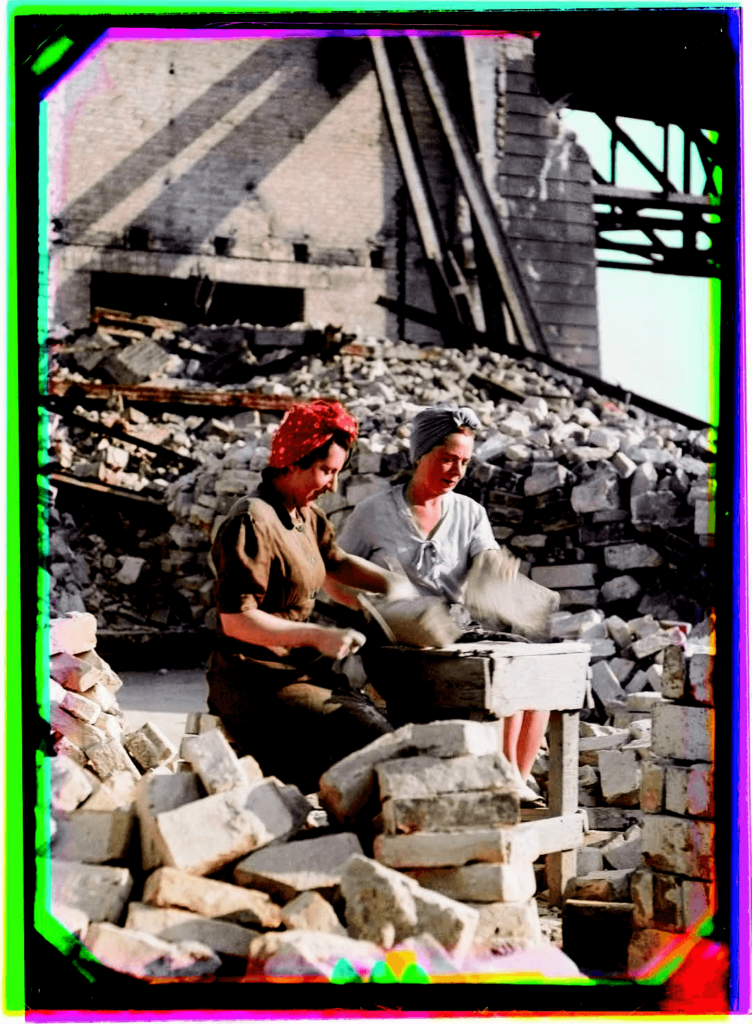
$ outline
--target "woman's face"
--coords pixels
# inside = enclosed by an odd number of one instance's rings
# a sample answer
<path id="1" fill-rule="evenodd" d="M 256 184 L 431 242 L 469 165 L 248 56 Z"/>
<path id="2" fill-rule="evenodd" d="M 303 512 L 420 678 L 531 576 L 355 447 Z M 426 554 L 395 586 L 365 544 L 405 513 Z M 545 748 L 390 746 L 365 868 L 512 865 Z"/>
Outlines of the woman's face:
<path id="1" fill-rule="evenodd" d="M 324 459 L 318 460 L 307 468 L 296 466 L 291 467 L 287 476 L 287 486 L 299 509 L 314 501 L 324 493 L 336 490 L 338 482 L 338 475 L 345 463 L 347 456 L 346 450 L 336 444 L 331 444 L 328 453 Z"/>
<path id="2" fill-rule="evenodd" d="M 432 496 L 439 496 L 452 490 L 464 476 L 474 447 L 473 437 L 464 433 L 455 433 L 447 436 L 442 443 L 434 448 L 419 459 L 415 472 L 415 477 Z"/>

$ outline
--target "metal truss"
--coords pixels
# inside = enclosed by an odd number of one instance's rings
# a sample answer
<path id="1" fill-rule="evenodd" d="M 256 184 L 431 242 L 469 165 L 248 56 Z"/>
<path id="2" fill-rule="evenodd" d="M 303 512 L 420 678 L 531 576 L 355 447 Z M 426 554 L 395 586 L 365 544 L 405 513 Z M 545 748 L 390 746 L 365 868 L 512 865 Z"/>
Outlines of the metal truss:
<path id="1" fill-rule="evenodd" d="M 682 159 L 678 179 L 669 166 L 669 124 L 659 124 L 663 132 L 663 166 L 656 165 L 618 121 L 615 115 L 598 112 L 599 116 L 611 132 L 610 181 L 593 168 L 594 181 L 593 190 L 598 250 L 613 252 L 614 259 L 599 258 L 598 266 L 686 276 L 715 277 L 720 276 L 720 218 L 721 175 L 717 133 L 706 134 L 698 128 L 673 126 L 683 133 Z M 620 187 L 618 178 L 617 149 L 621 144 L 656 181 L 656 191 L 644 191 Z M 691 191 L 691 150 L 694 144 L 701 160 L 704 180 L 701 194 Z M 640 232 L 640 240 L 625 241 L 608 236 L 615 232 Z M 642 257 L 639 261 L 627 259 L 626 255 Z"/>

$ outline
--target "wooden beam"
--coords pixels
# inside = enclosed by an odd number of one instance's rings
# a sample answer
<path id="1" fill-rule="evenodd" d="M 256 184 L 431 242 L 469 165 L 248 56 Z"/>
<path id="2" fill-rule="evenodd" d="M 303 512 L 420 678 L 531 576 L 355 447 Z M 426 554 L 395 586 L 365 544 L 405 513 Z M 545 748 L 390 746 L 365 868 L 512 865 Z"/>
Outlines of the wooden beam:
<path id="1" fill-rule="evenodd" d="M 502 288 L 505 300 L 524 348 L 532 352 L 548 353 L 548 347 L 510 246 L 499 222 L 499 218 L 468 142 L 457 125 L 423 41 L 418 35 L 409 38 L 429 95 L 452 153 L 453 159 L 494 269 Z"/>

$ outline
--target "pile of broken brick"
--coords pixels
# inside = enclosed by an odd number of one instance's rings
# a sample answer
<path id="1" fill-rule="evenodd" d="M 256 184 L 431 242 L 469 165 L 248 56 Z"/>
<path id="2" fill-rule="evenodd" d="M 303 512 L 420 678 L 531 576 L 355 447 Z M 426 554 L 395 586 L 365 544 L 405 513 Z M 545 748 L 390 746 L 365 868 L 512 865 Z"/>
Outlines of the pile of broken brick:
<path id="1" fill-rule="evenodd" d="M 122 683 L 96 652 L 96 624 L 92 615 L 75 613 L 52 621 L 50 632 L 50 718 L 55 750 L 50 766 L 50 840 L 38 848 L 38 879 L 51 914 L 103 967 L 140 979 L 212 976 L 250 980 L 365 980 L 488 979 L 501 973 L 537 972 L 548 977 L 579 977 L 575 962 L 542 940 L 536 908 L 534 862 L 539 856 L 533 827 L 522 822 L 509 767 L 499 753 L 498 723 L 447 721 L 401 727 L 331 767 L 322 778 L 319 793 L 306 797 L 295 787 L 263 775 L 252 757 L 237 758 L 214 717 L 190 714 L 179 752 L 152 723 L 131 732 L 114 696 Z M 398 953 L 408 974 L 392 979 Z"/>
<path id="2" fill-rule="evenodd" d="M 277 409 L 207 407 L 205 416 L 185 407 L 187 379 L 159 376 L 164 369 L 145 365 L 137 376 L 141 389 L 125 401 L 113 383 L 108 408 L 79 388 L 76 406 L 53 416 L 50 453 L 52 476 L 94 482 L 158 502 L 175 521 L 151 535 L 139 519 L 130 534 L 105 544 L 106 516 L 89 520 L 79 544 L 65 544 L 67 526 L 59 522 L 53 531 L 63 535 L 48 560 L 53 606 L 59 614 L 84 609 L 96 615 L 101 629 L 212 627 L 211 586 L 207 566 L 210 539 L 236 498 L 254 488 L 268 459 L 270 439 L 288 401 L 317 394 L 344 400 L 361 421 L 361 433 L 355 457 L 342 475 L 339 492 L 319 502 L 340 527 L 351 508 L 408 466 L 409 424 L 420 407 L 443 400 L 473 406 L 484 424 L 463 489 L 487 507 L 497 538 L 511 546 L 532 578 L 559 593 L 562 611 L 581 618 L 561 617 L 561 635 L 572 633 L 578 620 L 596 628 L 595 639 L 608 641 L 592 617 L 595 611 L 628 621 L 641 616 L 697 623 L 710 605 L 715 507 L 715 458 L 712 431 L 689 428 L 603 396 L 577 379 L 526 358 L 520 361 L 478 346 L 467 351 L 423 348 L 389 340 L 356 339 L 327 354 L 288 346 L 285 351 L 300 354 L 296 365 L 274 373 L 274 363 L 263 363 L 244 387 L 228 384 L 206 394 L 231 398 L 249 394 L 280 402 Z M 92 383 L 79 372 L 60 364 L 60 351 L 52 390 Z M 105 333 L 102 325 L 93 339 L 85 335 L 68 347 L 68 360 Z M 162 390 L 172 401 L 161 413 L 148 396 Z M 246 330 L 240 326 L 201 329 L 207 337 Z M 120 360 L 141 340 L 129 338 L 125 348 L 109 337 Z M 127 502 L 119 503 L 118 517 L 128 516 Z M 139 447 L 139 441 L 152 444 L 158 451 Z M 87 370 L 101 375 L 101 362 Z"/>

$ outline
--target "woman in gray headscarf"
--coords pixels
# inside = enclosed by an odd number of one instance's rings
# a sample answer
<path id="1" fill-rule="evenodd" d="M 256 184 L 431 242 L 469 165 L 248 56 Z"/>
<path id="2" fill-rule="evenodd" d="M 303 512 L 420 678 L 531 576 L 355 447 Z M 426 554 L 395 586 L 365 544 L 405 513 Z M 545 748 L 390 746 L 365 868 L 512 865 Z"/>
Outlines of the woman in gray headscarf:
<path id="1" fill-rule="evenodd" d="M 469 407 L 438 406 L 422 410 L 413 421 L 409 448 L 414 469 L 408 483 L 394 485 L 360 503 L 351 514 L 338 538 L 343 549 L 392 570 L 400 568 L 421 594 L 442 596 L 451 604 L 462 604 L 465 583 L 474 560 L 483 552 L 500 550 L 486 512 L 478 502 L 453 490 L 465 474 L 474 446 L 474 436 L 481 423 Z M 530 801 L 537 796 L 523 782 L 529 775 L 546 728 L 549 713 L 525 711 L 509 717 L 504 723 L 504 753 L 520 774 L 520 795 Z M 518 571 L 519 560 L 506 551 L 507 557 L 501 561 L 503 574 L 512 579 Z M 379 679 L 373 681 L 378 691 Z"/>

